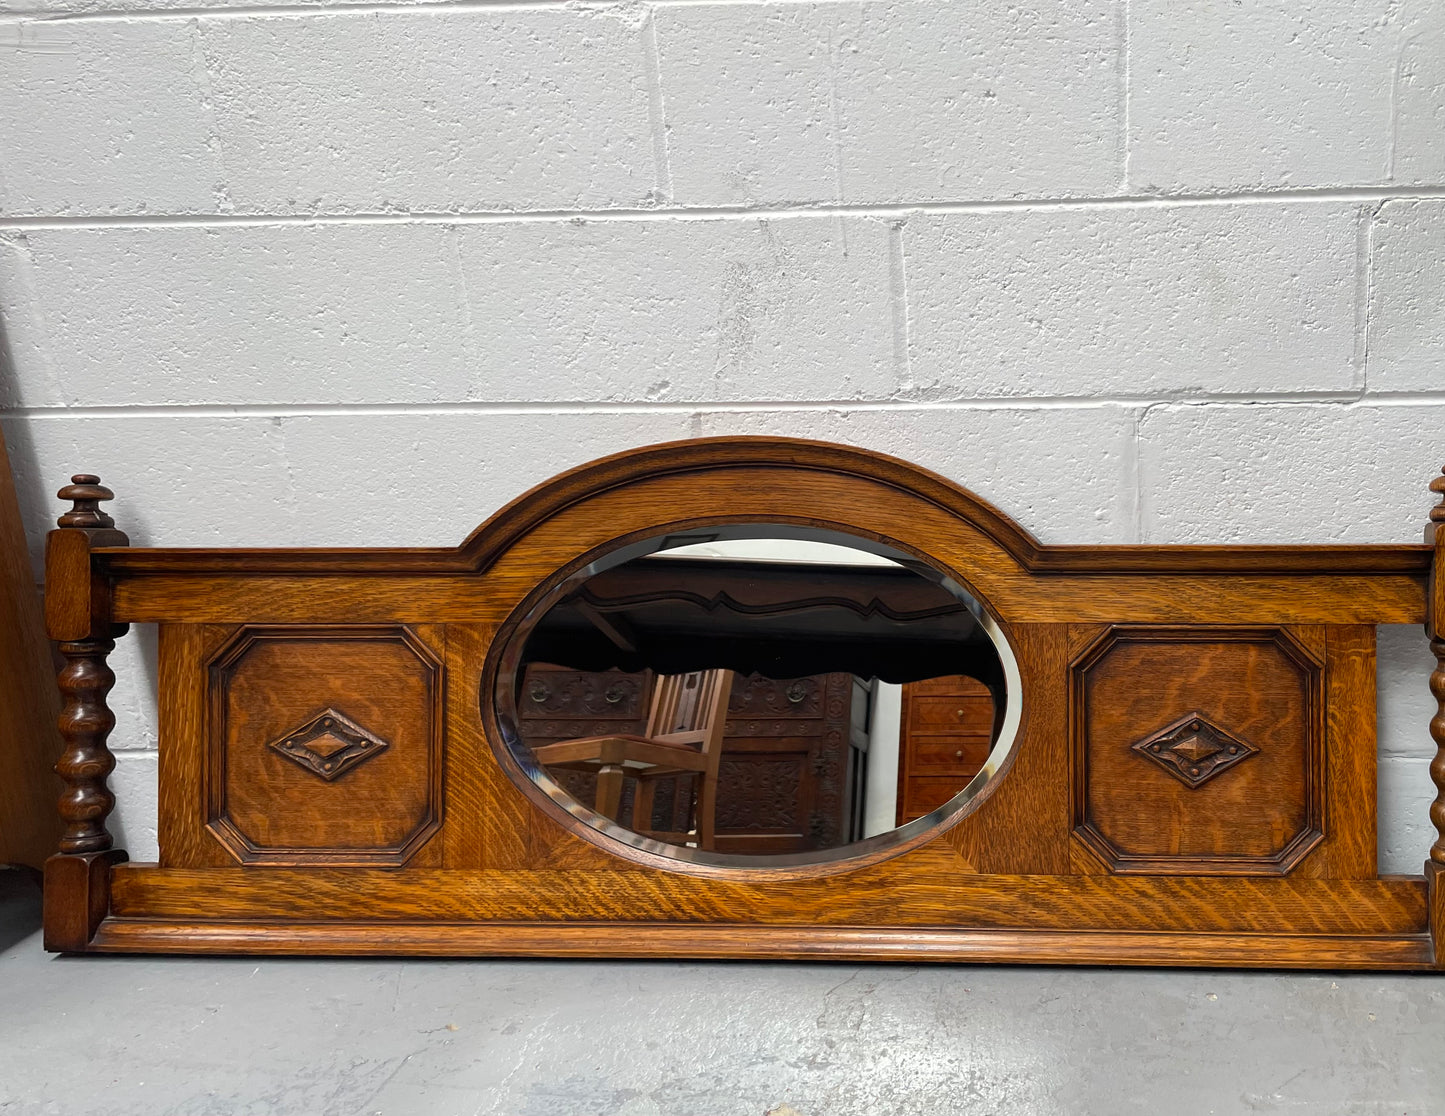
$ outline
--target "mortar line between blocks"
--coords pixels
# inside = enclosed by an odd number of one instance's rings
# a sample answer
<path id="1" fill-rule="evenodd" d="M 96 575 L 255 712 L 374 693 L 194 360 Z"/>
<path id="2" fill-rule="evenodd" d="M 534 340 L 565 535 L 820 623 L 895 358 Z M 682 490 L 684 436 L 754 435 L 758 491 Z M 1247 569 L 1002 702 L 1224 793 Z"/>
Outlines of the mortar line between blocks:
<path id="1" fill-rule="evenodd" d="M 1132 443 L 1134 482 L 1132 514 L 1134 518 L 1134 538 L 1137 543 L 1144 544 L 1149 541 L 1150 533 L 1148 529 L 1152 519 L 1153 503 L 1145 475 L 1144 425 L 1149 412 L 1155 404 L 1142 406 L 1134 415 Z"/>
<path id="2" fill-rule="evenodd" d="M 1128 194 L 1131 185 L 1130 168 L 1132 140 L 1130 126 L 1130 109 L 1132 66 L 1130 36 L 1130 0 L 1118 0 L 1119 6 L 1117 10 L 1120 59 L 1119 101 L 1121 158 L 1121 192 Z"/>
<path id="3" fill-rule="evenodd" d="M 1283 190 L 1232 193 L 1033 198 L 942 202 L 908 202 L 789 204 L 745 206 L 663 206 L 593 209 L 432 211 L 323 213 L 209 213 L 205 214 L 41 215 L 0 217 L 0 231 L 122 227 L 188 227 L 399 224 L 498 224 L 680 220 L 707 221 L 857 217 L 904 218 L 915 215 L 938 215 L 1039 210 L 1172 209 L 1193 207 L 1300 204 L 1445 198 L 1445 186 L 1401 189 L 1377 187 Z"/>
<path id="4" fill-rule="evenodd" d="M 643 64 L 649 99 L 649 112 L 655 168 L 654 201 L 671 206 L 674 196 L 674 188 L 670 165 L 670 154 L 666 120 L 666 108 L 662 79 L 660 51 L 656 25 L 656 11 L 649 7 L 642 29 Z"/>
<path id="5" fill-rule="evenodd" d="M 1355 322 L 1354 373 L 1359 392 L 1363 397 L 1368 391 L 1368 375 L 1371 304 L 1373 277 L 1373 239 L 1375 220 L 1381 206 L 1361 206 L 1357 239 L 1356 281 L 1355 292 Z"/>
<path id="6" fill-rule="evenodd" d="M 214 404 L 99 405 L 84 407 L 46 406 L 22 407 L 0 412 L 0 419 L 143 419 L 180 417 L 234 419 L 273 417 L 460 414 L 480 416 L 526 414 L 577 415 L 626 415 L 648 413 L 694 414 L 792 412 L 1095 410 L 1114 408 L 1193 407 L 1221 406 L 1271 408 L 1306 406 L 1347 408 L 1445 406 L 1445 392 L 1427 393 L 1401 393 L 1366 397 L 1337 393 L 1301 394 L 1290 396 L 1230 395 L 1169 398 L 1149 397 L 1006 397 L 964 400 L 779 400 L 757 401 L 594 402 L 576 401 L 537 402 Z"/>
<path id="7" fill-rule="evenodd" d="M 237 18 L 264 16 L 373 14 L 399 12 L 505 12 L 519 10 L 591 11 L 623 8 L 630 0 L 444 0 L 401 0 L 391 3 L 362 0 L 355 3 L 259 3 L 219 6 L 133 7 L 111 7 L 80 11 L 46 13 L 31 9 L 0 7 L 0 20 L 15 19 L 51 22 L 97 22 L 141 19 L 164 20 L 196 17 Z M 650 7 L 701 7 L 856 6 L 860 3 L 882 5 L 886 0 L 650 0 Z"/>
<path id="8" fill-rule="evenodd" d="M 890 293 L 893 339 L 895 381 L 900 392 L 910 393 L 916 390 L 911 363 L 911 325 L 907 283 L 906 257 L 903 238 L 906 221 L 900 220 L 889 224 L 888 233 Z"/>
<path id="9" fill-rule="evenodd" d="M 1123 493 L 1123 504 L 1129 541 L 1136 543 L 1140 541 L 1139 510 L 1139 410 L 1133 410 L 1126 413 L 1127 426 L 1120 455 L 1121 476 L 1120 480 Z"/>

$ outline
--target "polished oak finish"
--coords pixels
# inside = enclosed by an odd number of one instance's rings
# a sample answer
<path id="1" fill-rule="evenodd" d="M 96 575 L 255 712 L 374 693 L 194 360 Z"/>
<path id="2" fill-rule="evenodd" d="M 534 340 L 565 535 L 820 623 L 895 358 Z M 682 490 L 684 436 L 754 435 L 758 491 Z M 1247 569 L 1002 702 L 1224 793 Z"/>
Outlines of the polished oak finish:
<path id="1" fill-rule="evenodd" d="M 210 745 L 206 759 L 208 831 L 242 864 L 404 865 L 441 826 L 442 714 L 440 632 L 402 626 L 338 627 L 242 627 L 208 662 Z"/>
<path id="2" fill-rule="evenodd" d="M 113 639 L 94 639 L 60 642 L 59 649 L 66 661 L 57 678 L 64 702 L 58 722 L 66 747 L 55 767 L 66 788 L 59 801 L 59 811 L 64 827 L 58 848 L 66 854 L 102 852 L 111 848 L 114 842 L 105 824 L 116 802 L 106 782 L 116 763 L 106 741 L 116 722 L 105 700 L 116 680 L 105 659 L 115 646 Z"/>
<path id="3" fill-rule="evenodd" d="M 561 475 L 506 506 L 457 548 L 344 550 L 130 549 L 85 492 L 49 542 L 47 612 L 52 638 L 79 647 L 67 746 L 84 754 L 70 778 L 92 805 L 74 811 L 75 838 L 94 842 L 103 832 L 103 651 L 132 622 L 160 624 L 160 864 L 119 863 L 119 851 L 62 852 L 47 865 L 47 947 L 60 950 L 454 955 L 775 957 L 1426 969 L 1445 962 L 1445 705 L 1434 721 L 1440 837 L 1425 876 L 1378 879 L 1375 858 L 1375 624 L 1428 624 L 1441 665 L 1431 685 L 1445 704 L 1445 606 L 1439 569 L 1445 558 L 1444 503 L 1425 545 L 1370 547 L 1058 547 L 1039 544 L 1003 514 L 950 482 L 898 460 L 847 447 L 781 439 L 731 438 L 674 443 L 617 455 Z M 612 549 L 662 535 L 739 522 L 791 524 L 847 533 L 913 554 L 975 595 L 991 612 L 1018 665 L 1017 734 L 982 792 L 880 840 L 779 863 L 624 839 L 534 784 L 505 741 L 514 731 L 494 702 L 504 651 L 540 600 Z"/>
<path id="4" fill-rule="evenodd" d="M 1417 970 L 1429 967 L 1428 940 L 1421 937 L 1287 934 L 1145 933 L 1101 931 L 998 930 L 874 927 L 805 927 L 715 923 L 636 924 L 628 923 L 397 923 L 385 928 L 386 946 L 378 949 L 376 924 L 335 922 L 322 926 L 285 922 L 212 922 L 176 923 L 110 918 L 87 947 L 93 952 L 286 955 L 508 956 L 578 958 L 688 958 L 940 962 L 1029 962 L 1045 964 L 1391 970 Z"/>
<path id="5" fill-rule="evenodd" d="M 116 679 L 106 661 L 116 639 L 128 629 L 110 618 L 110 582 L 94 565 L 90 555 L 97 546 L 124 547 L 129 541 L 99 505 L 114 496 L 94 474 L 77 474 L 57 495 L 73 503 L 47 538 L 47 625 L 65 662 L 57 678 L 63 702 L 57 721 L 63 747 L 55 768 L 64 786 L 57 808 L 63 827 L 58 853 L 45 861 L 45 945 L 52 950 L 83 950 L 109 909 L 111 867 L 127 859 L 123 851 L 115 849 L 106 822 L 116 802 L 106 782 L 116 762 L 106 743 L 116 721 L 105 700 Z"/>
<path id="6" fill-rule="evenodd" d="M 1438 708 L 1430 723 L 1430 729 L 1437 751 L 1430 765 L 1430 773 L 1437 792 L 1430 809 L 1430 817 L 1437 834 L 1424 869 L 1428 888 L 1430 930 L 1434 945 L 1433 959 L 1437 965 L 1445 965 L 1445 469 L 1430 482 L 1430 490 L 1440 496 L 1439 503 L 1431 510 L 1424 540 L 1433 547 L 1434 559 L 1428 582 L 1425 627 L 1436 663 L 1430 678 L 1430 689 Z"/>
<path id="7" fill-rule="evenodd" d="M 51 769 L 62 748 L 56 723 L 61 706 L 53 669 L 4 438 L 0 432 L 0 863 L 38 869 L 55 850 L 61 825 L 53 805 L 62 788 Z"/>
<path id="8" fill-rule="evenodd" d="M 1324 761 L 1323 659 L 1306 646 L 1312 633 L 1273 629 L 1112 628 L 1076 660 L 1073 669 L 1074 756 L 1076 837 L 1114 872 L 1213 874 L 1285 874 L 1323 841 Z"/>

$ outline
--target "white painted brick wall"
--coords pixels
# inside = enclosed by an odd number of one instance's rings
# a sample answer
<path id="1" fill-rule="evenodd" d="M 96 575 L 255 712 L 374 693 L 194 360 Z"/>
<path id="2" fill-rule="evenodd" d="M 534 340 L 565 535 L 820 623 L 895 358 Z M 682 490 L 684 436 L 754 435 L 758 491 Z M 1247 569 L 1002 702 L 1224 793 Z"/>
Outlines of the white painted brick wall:
<path id="1" fill-rule="evenodd" d="M 1412 5 L 1389 0 L 1311 0 L 1306 4 L 1266 3 L 1233 4 L 1207 0 L 1129 0 L 1130 146 L 1129 183 L 1137 189 L 1193 192 L 1237 189 L 1415 182 L 1432 162 L 1438 170 L 1440 133 L 1428 120 L 1439 108 L 1439 55 L 1445 12 L 1436 4 Z M 1436 63 L 1426 61 L 1433 47 Z"/>
<path id="2" fill-rule="evenodd" d="M 915 202 L 1113 193 L 1119 184 L 1121 47 L 1111 0 L 1048 0 L 1026 7 L 1004 0 L 969 3 L 966 15 L 950 0 L 919 3 L 861 3 L 682 5 L 660 9 L 656 29 L 674 197 L 685 204 L 742 205 L 831 202 Z"/>
<path id="3" fill-rule="evenodd" d="M 319 0 L 0 0 L 0 404 L 36 553 L 67 474 L 96 469 L 119 491 L 114 513 L 139 545 L 450 544 L 515 494 L 559 470 L 630 445 L 708 433 L 773 433 L 837 439 L 906 456 L 971 486 L 1048 542 L 1413 541 L 1421 536 L 1429 478 L 1445 457 L 1445 7 L 1383 0 L 1241 5 L 1188 0 L 1046 0 L 1032 5 L 905 0 L 378 3 L 350 7 Z M 1381 629 L 1381 865 L 1417 871 L 1429 842 L 1427 655 L 1418 629 Z M 138 631 L 116 653 L 118 825 L 134 856 L 155 854 L 154 637 Z"/>
<path id="4" fill-rule="evenodd" d="M 908 305 L 912 315 L 912 373 L 920 389 L 937 397 L 1146 395 L 1188 393 L 1259 395 L 1313 391 L 1348 393 L 1356 388 L 1353 338 L 1358 207 L 1336 202 L 1319 204 L 1178 205 L 1161 208 L 1045 208 L 913 217 L 904 228 Z"/>

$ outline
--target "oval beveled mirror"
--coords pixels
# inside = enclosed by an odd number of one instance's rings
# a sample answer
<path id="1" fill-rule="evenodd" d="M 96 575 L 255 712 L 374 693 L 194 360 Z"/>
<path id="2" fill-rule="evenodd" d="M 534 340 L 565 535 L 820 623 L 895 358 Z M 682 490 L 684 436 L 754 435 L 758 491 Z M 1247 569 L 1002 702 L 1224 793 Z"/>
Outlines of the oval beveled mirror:
<path id="1" fill-rule="evenodd" d="M 899 848 L 963 811 L 1000 771 L 1012 745 L 1018 720 L 1018 671 L 1000 628 L 980 602 L 943 572 L 898 549 L 832 529 L 751 522 L 664 534 L 615 549 L 550 588 L 521 620 L 503 652 L 494 700 L 505 743 L 525 775 L 569 813 L 619 841 L 681 861 L 722 866 L 796 865 L 832 861 Z"/>

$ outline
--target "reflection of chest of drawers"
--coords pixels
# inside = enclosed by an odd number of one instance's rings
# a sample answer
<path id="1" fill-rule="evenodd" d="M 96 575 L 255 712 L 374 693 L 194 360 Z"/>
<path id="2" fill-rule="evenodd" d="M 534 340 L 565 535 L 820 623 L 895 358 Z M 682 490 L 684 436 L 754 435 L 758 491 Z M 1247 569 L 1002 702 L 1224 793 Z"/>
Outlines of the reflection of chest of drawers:
<path id="1" fill-rule="evenodd" d="M 852 836 L 858 758 L 849 741 L 852 675 L 835 673 L 779 681 L 752 674 L 734 679 L 719 773 L 716 851 L 760 854 L 804 851 L 846 843 Z M 640 733 L 646 724 L 651 673 L 584 672 L 543 664 L 530 665 L 518 701 L 522 739 L 534 747 L 560 740 L 617 733 Z M 657 781 L 652 827 L 667 830 L 685 829 L 692 792 L 690 775 Z M 581 771 L 555 770 L 552 776 L 579 801 L 589 805 L 595 800 L 595 776 Z M 619 817 L 629 820 L 634 785 L 626 780 Z"/>
<path id="2" fill-rule="evenodd" d="M 902 720 L 900 736 L 897 823 L 901 824 L 927 814 L 958 793 L 983 766 L 991 748 L 993 713 L 992 697 L 982 684 L 961 674 L 905 684 L 902 693 Z"/>

